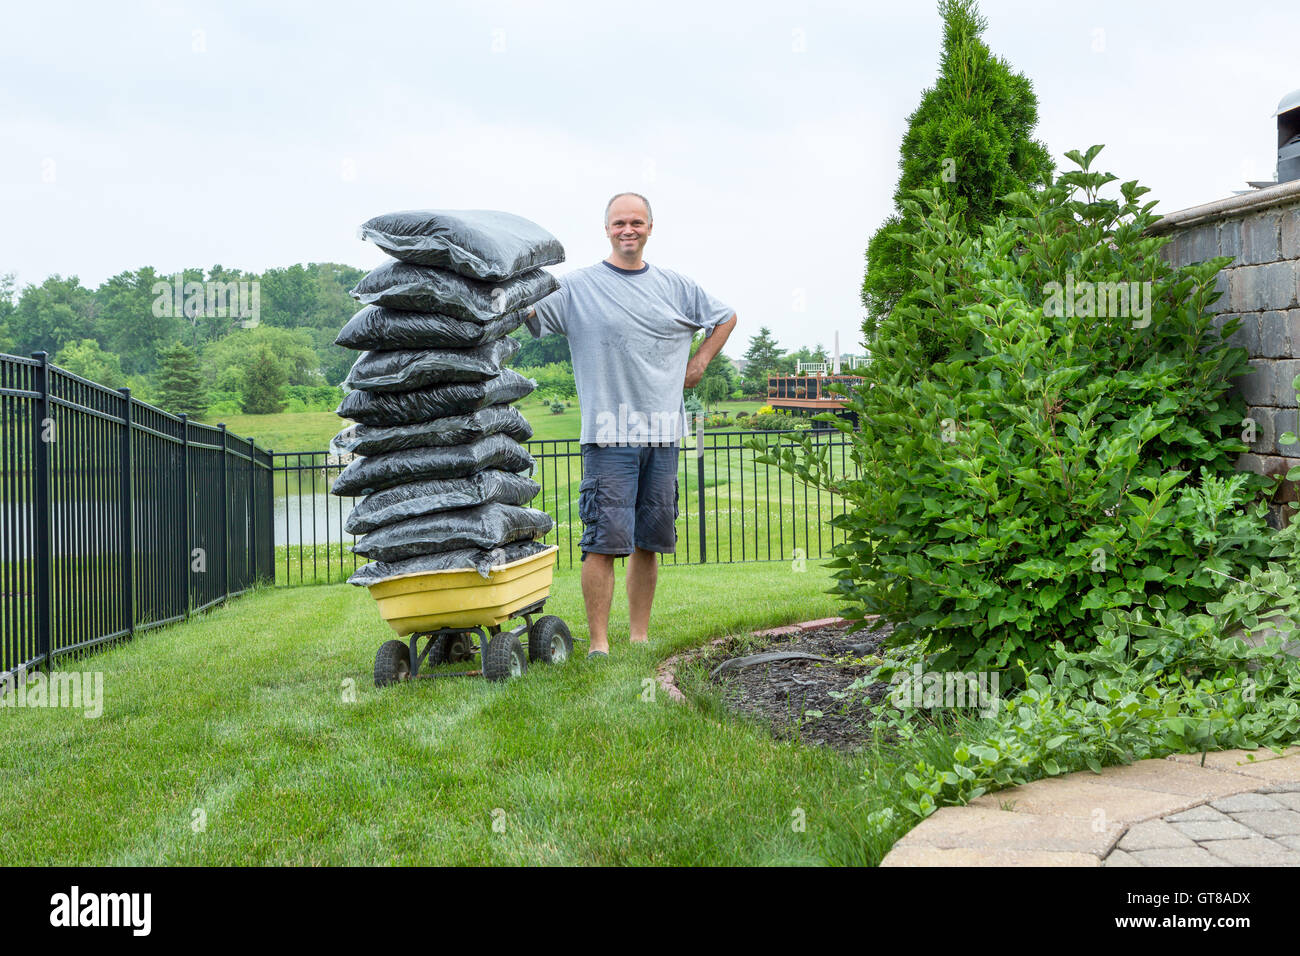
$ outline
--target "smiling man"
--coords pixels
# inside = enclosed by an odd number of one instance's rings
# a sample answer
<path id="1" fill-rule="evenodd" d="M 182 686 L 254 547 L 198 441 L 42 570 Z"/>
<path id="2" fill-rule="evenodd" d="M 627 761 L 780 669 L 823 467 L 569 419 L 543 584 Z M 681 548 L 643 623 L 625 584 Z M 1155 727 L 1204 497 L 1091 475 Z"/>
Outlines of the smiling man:
<path id="1" fill-rule="evenodd" d="M 568 338 L 580 408 L 583 475 L 579 490 L 579 515 L 583 523 L 581 580 L 588 621 L 591 657 L 608 654 L 608 619 L 612 599 L 615 556 L 628 556 L 626 580 L 632 643 L 648 642 L 651 608 L 657 581 L 657 554 L 675 553 L 679 454 L 685 415 L 682 391 L 699 383 L 709 362 L 717 355 L 738 321 L 734 312 L 680 273 L 644 262 L 641 256 L 654 227 L 650 203 L 638 193 L 619 193 L 606 204 L 605 229 L 612 250 L 607 259 L 559 278 L 560 288 L 531 309 L 526 324 L 534 337 L 560 333 Z M 707 335 L 694 356 L 689 355 L 694 334 L 703 329 Z"/>

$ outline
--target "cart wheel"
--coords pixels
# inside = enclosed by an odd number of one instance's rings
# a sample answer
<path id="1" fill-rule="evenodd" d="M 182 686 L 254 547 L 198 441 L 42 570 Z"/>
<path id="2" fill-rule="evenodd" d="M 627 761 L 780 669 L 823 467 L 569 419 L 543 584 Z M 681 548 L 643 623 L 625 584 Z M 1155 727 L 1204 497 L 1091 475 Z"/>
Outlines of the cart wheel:
<path id="1" fill-rule="evenodd" d="M 467 633 L 446 634 L 435 640 L 429 650 L 427 660 L 430 666 L 434 666 L 447 663 L 467 662 L 473 659 L 475 653 L 472 634 Z"/>
<path id="2" fill-rule="evenodd" d="M 513 632 L 503 632 L 492 636 L 483 655 L 483 676 L 490 681 L 501 681 L 509 678 L 522 676 L 527 670 L 527 661 L 521 642 Z"/>
<path id="3" fill-rule="evenodd" d="M 554 663 L 564 663 L 572 656 L 573 640 L 565 622 L 557 616 L 547 615 L 537 620 L 529 631 L 529 658 L 531 662 Z"/>
<path id="4" fill-rule="evenodd" d="M 374 668 L 374 682 L 377 687 L 408 680 L 410 675 L 409 647 L 399 640 L 391 640 L 384 643 L 377 652 Z"/>

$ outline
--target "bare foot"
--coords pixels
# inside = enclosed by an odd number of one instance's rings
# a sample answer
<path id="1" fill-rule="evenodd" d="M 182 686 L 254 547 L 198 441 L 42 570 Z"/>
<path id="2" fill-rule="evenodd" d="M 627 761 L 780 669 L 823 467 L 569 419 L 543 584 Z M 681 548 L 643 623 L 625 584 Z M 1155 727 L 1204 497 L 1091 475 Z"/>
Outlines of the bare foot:
<path id="1" fill-rule="evenodd" d="M 645 644 L 649 642 L 648 636 L 642 637 L 637 637 L 633 636 L 629 638 L 631 644 Z"/>

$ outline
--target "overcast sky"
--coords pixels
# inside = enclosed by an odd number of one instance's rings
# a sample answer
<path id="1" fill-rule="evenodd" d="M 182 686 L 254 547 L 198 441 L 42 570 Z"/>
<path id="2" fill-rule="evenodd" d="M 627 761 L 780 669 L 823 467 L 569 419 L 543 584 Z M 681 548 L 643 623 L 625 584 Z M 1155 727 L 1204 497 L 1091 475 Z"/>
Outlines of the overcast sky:
<path id="1" fill-rule="evenodd" d="M 872 231 L 889 212 L 906 118 L 936 74 L 941 34 L 934 2 L 551 2 L 59 3 L 6 3 L 0 41 L 0 266 L 25 285 L 59 272 L 93 286 L 121 271 L 151 265 L 164 272 L 216 264 L 253 270 L 319 260 L 375 267 L 385 256 L 356 237 L 356 225 L 375 214 L 405 208 L 497 208 L 530 217 L 560 237 L 569 259 L 556 274 L 604 259 L 603 206 L 616 190 L 643 191 L 652 201 L 656 224 L 645 259 L 683 272 L 738 311 L 739 325 L 725 352 L 738 358 L 761 324 L 787 349 L 839 339 L 842 352 L 858 351 L 863 250 Z M 1150 186 L 1165 213 L 1228 195 L 1250 179 L 1273 179 L 1276 157 L 1274 110 L 1281 96 L 1300 85 L 1300 3 L 983 0 L 991 49 L 1031 79 L 1040 101 L 1039 135 L 1059 163 L 1064 150 L 1106 143 L 1097 165 Z"/>

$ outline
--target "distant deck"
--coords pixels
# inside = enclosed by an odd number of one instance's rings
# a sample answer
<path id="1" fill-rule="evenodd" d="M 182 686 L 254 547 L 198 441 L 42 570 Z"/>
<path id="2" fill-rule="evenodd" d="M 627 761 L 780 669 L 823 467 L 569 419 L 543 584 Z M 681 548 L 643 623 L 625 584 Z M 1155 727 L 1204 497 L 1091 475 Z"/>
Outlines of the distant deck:
<path id="1" fill-rule="evenodd" d="M 851 420 L 856 424 L 856 413 L 844 408 L 845 398 L 826 390 L 832 384 L 858 385 L 864 380 L 862 376 L 848 375 L 801 374 L 797 375 L 768 375 L 768 404 L 776 410 L 802 416 L 809 416 L 825 412 L 834 412 Z"/>

